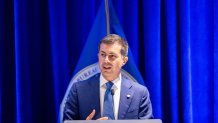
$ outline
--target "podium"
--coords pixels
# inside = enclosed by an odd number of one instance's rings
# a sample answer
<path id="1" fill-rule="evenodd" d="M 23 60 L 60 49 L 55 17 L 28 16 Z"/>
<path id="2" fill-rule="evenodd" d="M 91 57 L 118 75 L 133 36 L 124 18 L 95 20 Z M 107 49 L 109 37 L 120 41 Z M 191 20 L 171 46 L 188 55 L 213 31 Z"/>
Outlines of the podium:
<path id="1" fill-rule="evenodd" d="M 159 119 L 147 119 L 145 120 L 72 120 L 66 121 L 63 123 L 161 123 L 163 122 Z"/>

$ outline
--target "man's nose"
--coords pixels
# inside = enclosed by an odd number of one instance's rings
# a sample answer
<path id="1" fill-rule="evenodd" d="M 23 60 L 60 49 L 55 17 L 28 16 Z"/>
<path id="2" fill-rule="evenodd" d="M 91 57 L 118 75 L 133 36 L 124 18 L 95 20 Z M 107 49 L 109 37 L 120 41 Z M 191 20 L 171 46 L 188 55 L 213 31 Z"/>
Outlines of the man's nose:
<path id="1" fill-rule="evenodd" d="M 104 60 L 105 62 L 109 62 L 109 56 L 106 56 Z"/>

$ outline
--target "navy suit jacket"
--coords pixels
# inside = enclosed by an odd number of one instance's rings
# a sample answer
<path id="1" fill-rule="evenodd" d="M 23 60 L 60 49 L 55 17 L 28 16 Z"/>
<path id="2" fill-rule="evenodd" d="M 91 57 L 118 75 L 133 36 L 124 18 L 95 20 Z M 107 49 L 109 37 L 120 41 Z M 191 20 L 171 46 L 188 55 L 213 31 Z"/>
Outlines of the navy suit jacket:
<path id="1" fill-rule="evenodd" d="M 96 113 L 93 119 L 97 119 L 101 117 L 100 102 L 100 74 L 97 74 L 92 77 L 84 81 L 74 83 L 67 97 L 66 103 L 65 103 L 63 115 L 63 121 L 66 120 L 85 120 L 86 118 L 92 111 L 94 108 L 96 111 Z M 153 118 L 152 112 L 152 108 L 149 95 L 147 88 L 135 82 L 133 82 L 122 77 L 121 88 L 119 107 L 118 115 L 118 119 L 146 119 Z M 127 95 L 131 95 L 128 98 Z"/>

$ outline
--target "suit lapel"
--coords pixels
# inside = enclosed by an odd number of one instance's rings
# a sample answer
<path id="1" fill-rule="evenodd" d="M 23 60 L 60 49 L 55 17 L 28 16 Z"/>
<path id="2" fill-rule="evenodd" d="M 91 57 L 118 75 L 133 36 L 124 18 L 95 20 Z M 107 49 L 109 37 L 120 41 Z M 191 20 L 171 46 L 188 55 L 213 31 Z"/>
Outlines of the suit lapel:
<path id="1" fill-rule="evenodd" d="M 124 119 L 127 111 L 128 111 L 129 107 L 131 103 L 134 92 L 132 88 L 131 90 L 132 86 L 133 85 L 129 82 L 131 81 L 126 80 L 123 76 L 122 78 L 121 87 L 120 99 L 119 108 L 118 119 Z"/>
<path id="2" fill-rule="evenodd" d="M 96 77 L 92 80 L 89 90 L 90 88 L 90 91 L 92 99 L 89 99 L 93 101 L 89 104 L 87 105 L 91 105 L 92 108 L 96 110 L 96 113 L 93 119 L 97 119 L 101 117 L 100 108 L 100 96 L 99 85 L 100 87 L 99 82 L 100 84 L 99 79 L 99 74 L 98 74 L 94 76 Z M 86 98 L 85 96 L 84 98 Z"/>

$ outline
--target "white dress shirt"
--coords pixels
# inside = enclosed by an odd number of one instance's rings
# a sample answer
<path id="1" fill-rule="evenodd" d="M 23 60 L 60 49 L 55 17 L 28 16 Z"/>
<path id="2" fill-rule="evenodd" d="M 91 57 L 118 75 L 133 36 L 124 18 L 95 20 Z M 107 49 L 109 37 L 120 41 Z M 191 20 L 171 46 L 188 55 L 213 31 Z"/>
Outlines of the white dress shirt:
<path id="1" fill-rule="evenodd" d="M 121 82 L 121 73 L 118 78 L 112 81 L 114 84 L 111 89 L 115 90 L 114 91 L 113 99 L 114 103 L 114 116 L 116 121 L 118 118 L 119 103 L 120 99 Z M 104 98 L 105 93 L 106 89 L 106 85 L 105 85 L 108 81 L 104 78 L 102 74 L 100 76 L 100 102 L 101 108 L 100 106 L 101 110 L 101 116 L 103 116 L 103 112 Z"/>

